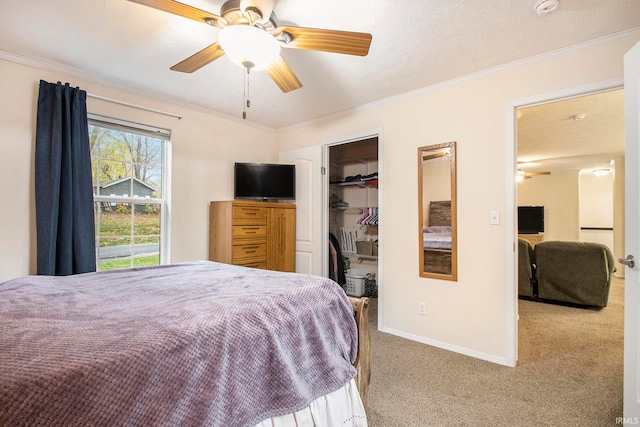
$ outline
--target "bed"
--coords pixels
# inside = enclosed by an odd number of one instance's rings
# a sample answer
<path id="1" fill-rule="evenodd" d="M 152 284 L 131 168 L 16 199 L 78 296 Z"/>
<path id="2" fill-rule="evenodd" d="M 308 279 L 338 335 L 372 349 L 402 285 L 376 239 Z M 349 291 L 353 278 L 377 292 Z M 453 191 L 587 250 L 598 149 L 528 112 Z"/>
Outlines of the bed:
<path id="1" fill-rule="evenodd" d="M 431 273 L 446 274 L 451 274 L 452 270 L 452 264 L 451 253 L 452 245 L 451 222 L 451 200 L 445 201 L 432 201 L 429 203 L 428 224 L 423 230 L 424 270 Z"/>
<path id="2" fill-rule="evenodd" d="M 318 276 L 260 270 L 206 261 L 62 277 L 28 276 L 0 283 L 0 425 L 88 425 L 283 426 L 325 425 L 367 426 L 364 408 L 370 369 L 366 318 L 367 299 L 348 298 L 337 283 Z"/>

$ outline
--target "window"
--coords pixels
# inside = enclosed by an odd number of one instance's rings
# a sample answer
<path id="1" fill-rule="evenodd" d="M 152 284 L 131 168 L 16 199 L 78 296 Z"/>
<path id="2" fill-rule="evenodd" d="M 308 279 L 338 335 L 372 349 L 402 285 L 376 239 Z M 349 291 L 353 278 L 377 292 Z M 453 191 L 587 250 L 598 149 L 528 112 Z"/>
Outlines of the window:
<path id="1" fill-rule="evenodd" d="M 167 262 L 168 208 L 167 162 L 170 139 L 169 131 L 89 114 L 89 130 L 93 179 L 96 228 L 96 254 L 98 271 L 154 265 Z"/>

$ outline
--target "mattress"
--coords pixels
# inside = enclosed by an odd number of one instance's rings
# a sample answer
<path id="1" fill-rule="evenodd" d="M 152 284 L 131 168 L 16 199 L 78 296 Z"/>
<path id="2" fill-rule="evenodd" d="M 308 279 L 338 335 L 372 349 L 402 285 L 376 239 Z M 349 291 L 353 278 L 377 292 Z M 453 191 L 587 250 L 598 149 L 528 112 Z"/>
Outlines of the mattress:
<path id="1" fill-rule="evenodd" d="M 175 425 L 250 426 L 269 419 L 304 410 L 313 402 L 348 385 L 355 374 L 354 362 L 357 349 L 357 332 L 351 304 L 339 285 L 328 279 L 317 276 L 259 270 L 205 261 L 62 277 L 28 276 L 0 284 L 0 330 L 4 331 L 0 345 L 0 425 Z"/>

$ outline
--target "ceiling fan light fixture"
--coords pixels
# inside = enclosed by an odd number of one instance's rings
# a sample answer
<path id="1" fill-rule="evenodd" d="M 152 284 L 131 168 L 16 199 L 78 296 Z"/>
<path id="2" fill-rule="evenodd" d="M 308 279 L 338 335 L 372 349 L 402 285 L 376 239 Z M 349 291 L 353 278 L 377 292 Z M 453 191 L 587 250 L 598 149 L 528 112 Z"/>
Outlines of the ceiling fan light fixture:
<path id="1" fill-rule="evenodd" d="M 223 28 L 218 35 L 218 42 L 224 51 L 227 57 L 235 64 L 244 68 L 256 70 L 262 70 L 268 67 L 280 53 L 281 46 L 276 39 L 269 33 L 256 27 L 247 25 L 234 25 Z"/>

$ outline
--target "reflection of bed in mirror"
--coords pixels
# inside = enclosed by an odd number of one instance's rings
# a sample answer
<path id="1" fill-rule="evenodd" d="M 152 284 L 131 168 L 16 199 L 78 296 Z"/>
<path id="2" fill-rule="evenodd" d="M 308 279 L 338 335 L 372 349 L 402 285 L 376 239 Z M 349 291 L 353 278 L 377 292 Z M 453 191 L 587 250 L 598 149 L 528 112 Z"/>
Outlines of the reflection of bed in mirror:
<path id="1" fill-rule="evenodd" d="M 440 274 L 451 274 L 452 270 L 452 260 L 451 253 L 452 245 L 451 222 L 451 201 L 430 201 L 429 207 L 427 227 L 423 229 L 424 267 L 425 272 Z"/>

